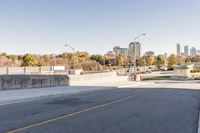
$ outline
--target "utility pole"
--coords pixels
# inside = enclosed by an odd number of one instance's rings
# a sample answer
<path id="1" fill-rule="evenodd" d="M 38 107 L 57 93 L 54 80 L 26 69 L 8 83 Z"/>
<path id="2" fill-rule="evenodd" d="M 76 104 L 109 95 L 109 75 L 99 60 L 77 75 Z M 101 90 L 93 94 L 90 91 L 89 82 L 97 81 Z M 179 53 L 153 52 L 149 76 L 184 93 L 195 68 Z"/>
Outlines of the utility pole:
<path id="1" fill-rule="evenodd" d="M 76 70 L 75 65 L 75 48 L 71 47 L 71 46 L 67 44 L 64 46 L 71 48 L 73 52 L 73 67 L 75 73 L 75 68 Z"/>
<path id="2" fill-rule="evenodd" d="M 136 45 L 137 39 L 141 37 L 147 35 L 145 33 L 143 34 L 141 34 L 136 37 L 135 37 L 134 41 L 135 45 L 134 52 L 134 59 L 133 57 L 134 61 L 133 59 L 134 67 L 134 80 L 136 80 L 137 69 L 136 58 L 137 58 L 136 55 L 137 57 L 136 52 Z"/>

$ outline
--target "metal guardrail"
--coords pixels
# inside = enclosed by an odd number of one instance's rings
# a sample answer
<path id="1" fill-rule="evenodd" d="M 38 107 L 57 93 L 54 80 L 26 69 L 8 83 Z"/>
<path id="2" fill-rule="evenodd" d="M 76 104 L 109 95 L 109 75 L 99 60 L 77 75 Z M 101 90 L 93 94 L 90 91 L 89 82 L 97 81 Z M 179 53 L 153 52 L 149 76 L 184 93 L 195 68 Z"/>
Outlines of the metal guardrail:
<path id="1" fill-rule="evenodd" d="M 55 74 L 53 73 L 57 71 L 61 72 L 63 71 L 63 72 L 67 71 L 65 70 L 65 66 L 43 66 L 39 67 L 0 67 L 0 75 L 16 75 L 31 74 Z"/>

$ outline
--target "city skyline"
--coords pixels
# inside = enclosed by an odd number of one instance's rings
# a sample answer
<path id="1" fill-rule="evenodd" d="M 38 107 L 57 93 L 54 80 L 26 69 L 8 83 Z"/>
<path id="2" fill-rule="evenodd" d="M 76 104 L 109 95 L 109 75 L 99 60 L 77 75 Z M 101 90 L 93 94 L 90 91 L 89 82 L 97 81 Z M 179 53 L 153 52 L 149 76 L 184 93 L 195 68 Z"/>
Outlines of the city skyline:
<path id="1" fill-rule="evenodd" d="M 116 55 L 120 55 L 121 54 L 122 55 L 134 57 L 134 56 L 139 57 L 141 57 L 142 53 L 141 52 L 141 44 L 138 42 L 130 42 L 128 48 L 126 47 L 127 48 L 123 47 L 123 48 L 119 46 L 117 46 L 113 47 L 113 51 Z"/>
<path id="2" fill-rule="evenodd" d="M 145 33 L 148 35 L 143 38 L 138 40 L 142 45 L 142 53 L 149 51 L 153 51 L 157 54 L 162 54 L 166 52 L 169 54 L 177 52 L 174 46 L 178 42 L 181 44 L 194 46 L 199 50 L 198 46 L 200 42 L 198 35 L 200 34 L 199 26 L 200 20 L 197 16 L 198 16 L 200 2 L 196 0 L 188 1 L 171 0 L 162 2 L 158 0 L 149 1 L 143 0 L 142 1 L 130 0 L 121 1 L 119 0 L 109 0 L 95 1 L 87 0 L 83 1 L 79 0 L 74 1 L 62 0 L 58 2 L 51 0 L 45 0 L 25 1 L 27 0 L 13 1 L 9 0 L 0 2 L 0 14 L 1 18 L 0 25 L 0 45 L 1 47 L 0 52 L 5 52 L 11 54 L 19 54 L 30 53 L 43 54 L 60 53 L 71 50 L 63 46 L 67 43 L 70 43 L 76 50 L 83 51 L 87 51 L 93 54 L 103 54 L 110 50 L 115 46 L 126 47 L 138 34 Z"/>
<path id="3" fill-rule="evenodd" d="M 180 44 L 178 42 L 176 46 L 176 52 L 177 50 L 176 55 L 181 56 L 179 55 L 189 56 L 193 56 L 200 55 L 200 50 L 193 46 L 185 45 L 184 44 L 183 50 L 182 52 L 182 48 Z"/>

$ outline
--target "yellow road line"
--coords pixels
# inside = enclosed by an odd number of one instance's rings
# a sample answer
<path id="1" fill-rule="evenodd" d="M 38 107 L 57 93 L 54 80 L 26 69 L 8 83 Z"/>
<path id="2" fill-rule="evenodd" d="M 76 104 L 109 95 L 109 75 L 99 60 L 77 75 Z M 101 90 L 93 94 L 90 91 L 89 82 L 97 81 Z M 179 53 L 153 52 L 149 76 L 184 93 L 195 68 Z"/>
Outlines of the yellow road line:
<path id="1" fill-rule="evenodd" d="M 38 126 L 49 123 L 55 121 L 65 118 L 76 115 L 86 112 L 94 110 L 98 108 L 104 107 L 109 105 L 117 103 L 123 101 L 133 98 L 146 94 L 148 92 L 146 92 L 147 90 L 143 91 L 141 91 L 141 92 L 134 95 L 123 98 L 110 102 L 103 104 L 98 105 L 90 108 L 79 111 L 69 114 L 64 115 L 54 118 L 40 122 L 30 125 L 20 128 L 7 132 L 8 133 L 14 133 L 28 129 Z"/>

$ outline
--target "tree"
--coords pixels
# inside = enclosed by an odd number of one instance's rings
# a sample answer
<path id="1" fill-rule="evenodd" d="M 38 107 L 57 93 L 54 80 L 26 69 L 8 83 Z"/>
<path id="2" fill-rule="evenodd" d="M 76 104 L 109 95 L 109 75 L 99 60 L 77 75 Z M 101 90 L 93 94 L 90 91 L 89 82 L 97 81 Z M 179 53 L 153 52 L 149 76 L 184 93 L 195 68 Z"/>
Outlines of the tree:
<path id="1" fill-rule="evenodd" d="M 178 55 L 177 57 L 176 55 L 177 61 L 178 64 L 185 63 L 186 59 L 186 57 L 181 55 Z"/>
<path id="2" fill-rule="evenodd" d="M 164 56 L 163 55 L 159 55 L 156 57 L 156 61 L 155 64 L 158 69 L 162 69 L 161 68 L 164 64 L 165 63 Z"/>
<path id="3" fill-rule="evenodd" d="M 146 64 L 146 62 L 144 58 L 142 57 L 138 58 L 136 61 L 136 65 L 139 66 L 145 66 Z"/>
<path id="4" fill-rule="evenodd" d="M 17 67 L 21 65 L 21 62 L 18 60 L 14 60 L 10 59 L 5 56 L 0 56 L 0 67 Z"/>
<path id="5" fill-rule="evenodd" d="M 116 57 L 117 59 L 116 55 L 117 54 L 115 54 L 111 51 L 109 52 L 108 53 L 104 55 L 105 63 L 105 65 L 112 66 L 113 66 L 117 65 L 117 61 Z"/>
<path id="6" fill-rule="evenodd" d="M 37 65 L 36 59 L 34 55 L 30 54 L 25 54 L 22 59 L 23 61 L 21 65 L 22 66 L 33 66 Z"/>
<path id="7" fill-rule="evenodd" d="M 105 60 L 103 56 L 101 55 L 91 55 L 90 58 L 90 60 L 93 60 L 101 64 L 101 65 L 105 65 Z"/>
<path id="8" fill-rule="evenodd" d="M 38 62 L 37 62 L 36 66 L 46 66 L 47 64 L 42 60 Z"/>
<path id="9" fill-rule="evenodd" d="M 190 56 L 186 57 L 185 61 L 186 63 L 191 62 L 192 62 L 192 60 Z"/>
<path id="10" fill-rule="evenodd" d="M 64 58 L 69 61 L 72 61 L 73 59 L 73 53 L 65 52 L 60 55 L 59 56 L 59 57 Z"/>
<path id="11" fill-rule="evenodd" d="M 177 60 L 176 55 L 173 54 L 169 56 L 168 59 L 168 68 L 173 68 L 173 64 L 174 66 L 177 62 Z"/>
<path id="12" fill-rule="evenodd" d="M 78 65 L 78 63 L 83 63 L 84 63 L 84 62 L 89 60 L 89 56 L 90 57 L 88 52 L 81 52 L 77 51 L 75 54 L 75 59 Z"/>
<path id="13" fill-rule="evenodd" d="M 120 54 L 119 56 L 118 54 L 116 61 L 117 59 L 117 63 L 120 67 L 121 66 L 125 64 L 125 57 L 124 56 Z"/>
<path id="14" fill-rule="evenodd" d="M 150 66 L 154 64 L 155 63 L 155 59 L 154 55 L 145 55 L 144 58 L 146 62 L 147 66 Z"/>
<path id="15" fill-rule="evenodd" d="M 194 62 L 200 62 L 200 55 L 195 55 L 197 56 L 192 57 L 191 61 Z"/>
<path id="16" fill-rule="evenodd" d="M 82 66 L 83 70 L 88 71 L 96 71 L 100 69 L 100 64 L 98 62 L 94 61 L 87 61 L 83 63 Z"/>

